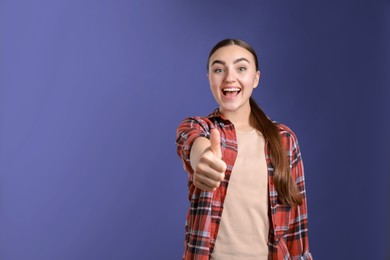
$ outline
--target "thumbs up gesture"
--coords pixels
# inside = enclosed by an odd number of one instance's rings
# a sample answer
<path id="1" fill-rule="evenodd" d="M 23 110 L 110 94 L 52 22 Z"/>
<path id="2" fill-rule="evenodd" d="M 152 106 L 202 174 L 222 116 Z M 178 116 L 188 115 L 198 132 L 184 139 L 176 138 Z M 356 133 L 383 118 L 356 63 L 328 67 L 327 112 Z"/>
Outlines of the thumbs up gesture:
<path id="1" fill-rule="evenodd" d="M 214 191 L 220 186 L 220 182 L 224 179 L 225 173 L 227 167 L 226 163 L 222 159 L 221 145 L 220 138 L 220 132 L 216 129 L 211 129 L 210 137 L 210 141 L 206 139 L 199 142 L 195 141 L 194 146 L 196 145 L 199 147 L 193 147 L 190 155 L 195 157 L 193 167 L 194 171 L 194 175 L 193 182 L 195 186 L 203 190 L 210 191 Z"/>

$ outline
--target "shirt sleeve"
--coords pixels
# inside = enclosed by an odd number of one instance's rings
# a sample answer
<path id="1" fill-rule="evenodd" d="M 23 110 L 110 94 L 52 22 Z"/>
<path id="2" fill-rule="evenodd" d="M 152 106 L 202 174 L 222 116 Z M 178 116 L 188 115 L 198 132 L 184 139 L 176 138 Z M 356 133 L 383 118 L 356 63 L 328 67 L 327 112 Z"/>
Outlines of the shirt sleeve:
<path id="1" fill-rule="evenodd" d="M 302 156 L 299 147 L 297 138 L 293 132 L 289 128 L 290 136 L 290 165 L 291 175 L 297 186 L 299 191 L 302 196 L 302 204 L 297 206 L 292 207 L 292 212 L 291 212 L 289 229 L 286 238 L 290 253 L 293 259 L 307 259 L 311 260 L 312 258 L 309 248 L 308 231 L 308 217 L 304 171 Z"/>
<path id="2" fill-rule="evenodd" d="M 194 172 L 190 164 L 190 154 L 192 146 L 195 140 L 200 137 L 204 137 L 209 138 L 210 134 L 210 122 L 208 119 L 200 117 L 191 117 L 183 120 L 177 129 L 176 136 L 177 153 L 182 160 L 183 161 L 183 165 L 186 171 L 191 174 Z"/>

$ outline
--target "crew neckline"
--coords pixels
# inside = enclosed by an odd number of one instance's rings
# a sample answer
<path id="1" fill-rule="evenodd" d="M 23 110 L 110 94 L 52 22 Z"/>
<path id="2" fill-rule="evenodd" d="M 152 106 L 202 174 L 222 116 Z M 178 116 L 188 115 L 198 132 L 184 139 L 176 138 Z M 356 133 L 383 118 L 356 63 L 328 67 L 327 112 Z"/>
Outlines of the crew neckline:
<path id="1" fill-rule="evenodd" d="M 236 133 L 242 135 L 246 135 L 255 133 L 257 129 L 255 128 L 254 128 L 250 130 L 236 130 Z"/>

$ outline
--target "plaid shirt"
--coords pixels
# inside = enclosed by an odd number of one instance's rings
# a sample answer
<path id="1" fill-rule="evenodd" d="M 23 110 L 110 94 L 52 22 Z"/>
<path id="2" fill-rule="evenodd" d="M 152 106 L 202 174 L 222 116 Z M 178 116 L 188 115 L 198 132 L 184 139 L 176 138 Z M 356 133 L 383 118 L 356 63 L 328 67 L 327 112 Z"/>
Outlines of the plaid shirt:
<path id="1" fill-rule="evenodd" d="M 223 117 L 217 109 L 207 117 L 194 117 L 185 119 L 179 126 L 177 130 L 177 153 L 182 159 L 184 167 L 188 174 L 188 186 L 190 205 L 186 220 L 186 226 L 185 247 L 183 259 L 188 260 L 204 260 L 209 258 L 213 251 L 218 232 L 220 222 L 223 209 L 223 205 L 227 190 L 231 173 L 237 156 L 237 140 L 234 125 Z M 281 124 L 277 124 L 289 158 L 291 174 L 297 185 L 299 190 L 303 197 L 303 205 L 293 206 L 278 204 L 277 195 L 273 181 L 274 170 L 268 149 L 268 142 L 266 141 L 265 150 L 268 173 L 268 183 L 270 219 L 269 245 L 269 259 L 288 259 L 311 260 L 312 256 L 309 251 L 308 236 L 306 197 L 303 166 L 296 136 L 289 128 Z M 221 147 L 223 158 L 227 165 L 227 169 L 225 173 L 225 178 L 218 189 L 214 192 L 202 191 L 192 184 L 193 170 L 190 164 L 190 152 L 194 140 L 199 137 L 209 138 L 211 128 L 217 128 L 221 135 Z"/>

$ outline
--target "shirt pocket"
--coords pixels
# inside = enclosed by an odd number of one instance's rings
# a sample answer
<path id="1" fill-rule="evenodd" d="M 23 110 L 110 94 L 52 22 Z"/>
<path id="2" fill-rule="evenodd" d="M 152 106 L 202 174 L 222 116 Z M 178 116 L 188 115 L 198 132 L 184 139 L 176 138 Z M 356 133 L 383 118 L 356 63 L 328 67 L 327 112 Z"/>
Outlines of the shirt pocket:
<path id="1" fill-rule="evenodd" d="M 271 211 L 273 224 L 274 234 L 276 242 L 278 242 L 278 240 L 284 236 L 289 228 L 290 217 L 291 213 L 291 206 L 289 205 L 276 204 L 275 206 L 271 207 Z"/>

